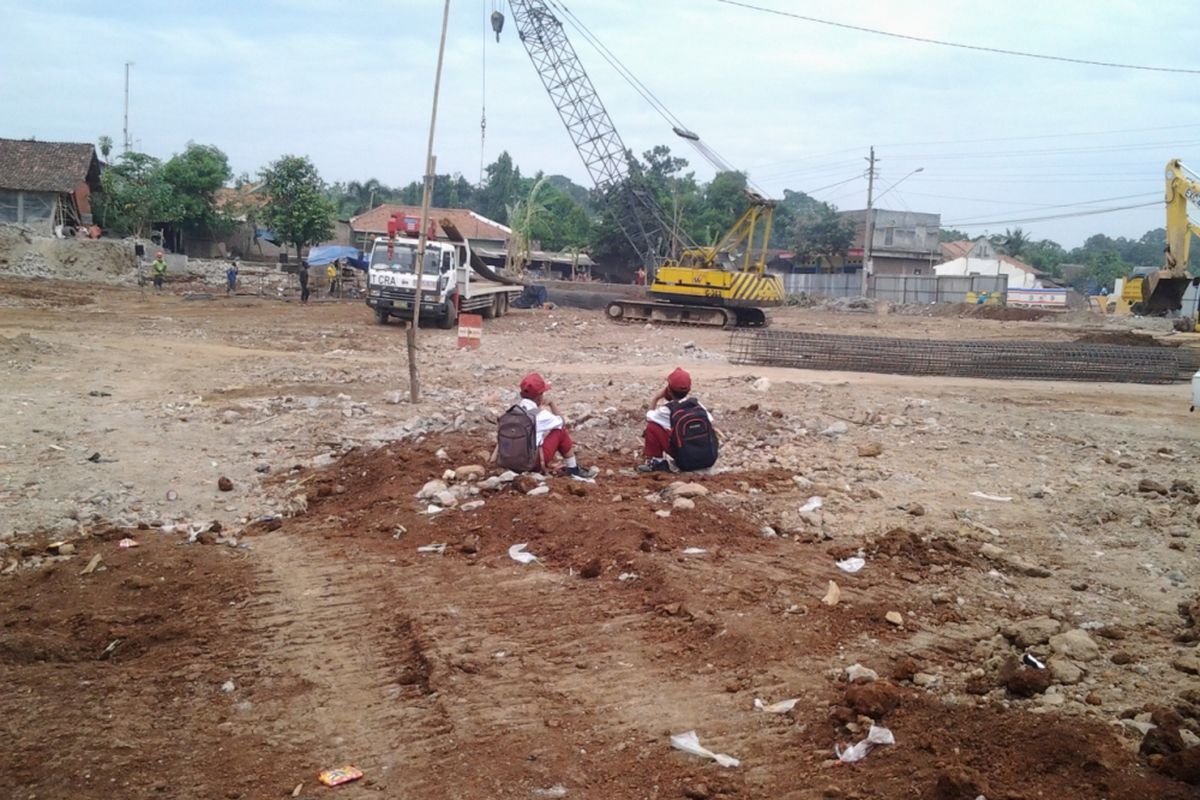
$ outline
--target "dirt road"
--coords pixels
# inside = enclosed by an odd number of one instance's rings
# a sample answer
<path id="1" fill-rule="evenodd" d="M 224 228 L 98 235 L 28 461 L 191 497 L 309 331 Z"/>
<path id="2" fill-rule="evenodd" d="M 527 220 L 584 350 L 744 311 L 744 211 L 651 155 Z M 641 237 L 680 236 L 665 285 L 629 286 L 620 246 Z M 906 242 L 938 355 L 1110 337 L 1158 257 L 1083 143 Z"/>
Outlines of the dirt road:
<path id="1" fill-rule="evenodd" d="M 409 404 L 402 329 L 374 325 L 364 305 L 318 303 L 306 307 L 249 297 L 193 301 L 120 289 L 16 281 L 0 284 L 0 519 L 2 595 L 0 731 L 12 745 L 0 758 L 15 797 L 289 797 L 320 797 L 317 770 L 355 763 L 367 777 L 337 791 L 345 797 L 720 797 L 873 798 L 1194 797 L 1199 726 L 1195 633 L 1177 607 L 1196 598 L 1200 432 L 1186 411 L 1187 387 L 939 380 L 729 366 L 723 332 L 609 325 L 598 312 L 521 312 L 488 324 L 480 352 L 458 352 L 450 332 L 423 331 L 423 402 Z M 594 486 L 550 477 L 543 497 L 494 478 L 447 480 L 456 503 L 435 514 L 415 494 L 446 471 L 486 460 L 494 419 L 531 368 L 548 377 L 588 462 L 602 468 Z M 643 404 L 675 365 L 687 367 L 725 435 L 720 467 L 680 493 L 671 476 L 634 474 Z M 779 326 L 887 335 L 1070 338 L 1087 332 L 1063 324 L 781 310 Z M 862 740 L 873 720 L 896 736 L 856 765 L 838 765 L 833 747 Z M 689 730 L 742 763 L 732 769 L 670 749 L 670 736 Z M 858 662 L 878 674 L 873 682 L 849 685 L 845 669 Z M 507 551 L 521 542 L 540 560 L 522 566 Z M 780 715 L 754 708 L 792 697 L 796 707 Z M 834 563 L 859 554 L 867 566 L 851 575 Z M 841 593 L 836 606 L 821 602 L 833 580 Z M 1020 667 L 1025 653 L 1048 668 Z"/>

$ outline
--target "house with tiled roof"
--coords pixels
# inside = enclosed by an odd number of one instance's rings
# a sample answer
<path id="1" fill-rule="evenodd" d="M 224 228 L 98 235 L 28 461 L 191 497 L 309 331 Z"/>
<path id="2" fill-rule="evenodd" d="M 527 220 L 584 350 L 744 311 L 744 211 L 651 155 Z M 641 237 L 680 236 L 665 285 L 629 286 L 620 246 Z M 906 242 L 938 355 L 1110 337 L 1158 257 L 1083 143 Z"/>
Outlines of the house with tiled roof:
<path id="1" fill-rule="evenodd" d="M 1058 285 L 1049 275 L 1014 257 L 1002 254 L 984 236 L 974 240 L 965 240 L 945 243 L 941 246 L 944 262 L 935 266 L 935 274 L 960 276 L 975 275 L 987 276 L 1006 275 L 1009 289 L 1025 289 L 1050 288 Z"/>
<path id="2" fill-rule="evenodd" d="M 0 223 L 15 223 L 27 226 L 42 234 L 50 235 L 57 229 L 91 223 L 91 194 L 100 190 L 101 165 L 93 145 L 86 143 L 45 142 L 32 140 L 0 139 Z"/>
<path id="3" fill-rule="evenodd" d="M 471 244 L 485 247 L 506 248 L 513 231 L 508 227 L 468 209 L 452 209 L 430 208 L 430 218 L 435 222 L 437 237 L 444 237 L 445 233 L 437 223 L 443 219 L 448 219 Z M 383 204 L 349 219 L 353 245 L 368 251 L 374 237 L 388 234 L 388 220 L 395 214 L 408 217 L 421 218 L 421 207 L 391 204 Z"/>

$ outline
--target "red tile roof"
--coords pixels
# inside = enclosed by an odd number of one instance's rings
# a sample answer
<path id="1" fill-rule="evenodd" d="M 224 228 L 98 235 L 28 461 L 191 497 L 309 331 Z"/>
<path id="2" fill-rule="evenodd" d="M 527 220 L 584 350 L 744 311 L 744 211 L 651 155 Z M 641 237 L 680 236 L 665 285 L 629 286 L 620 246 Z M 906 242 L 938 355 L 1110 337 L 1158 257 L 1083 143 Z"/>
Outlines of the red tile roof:
<path id="1" fill-rule="evenodd" d="M 0 139 L 0 188 L 39 192 L 70 193 L 86 181 L 95 189 L 99 189 L 100 165 L 93 145 L 84 143 L 67 143 L 26 140 Z"/>
<path id="2" fill-rule="evenodd" d="M 469 239 L 491 239 L 507 241 L 511 236 L 511 229 L 501 224 L 467 209 L 450 209 L 430 208 L 430 217 L 437 222 L 447 217 L 461 233 Z M 422 209 L 418 206 L 383 204 L 349 220 L 351 229 L 356 233 L 370 233 L 380 235 L 387 234 L 387 222 L 394 213 L 410 216 L 420 217 Z M 439 236 L 444 234 L 439 225 Z"/>
<path id="3" fill-rule="evenodd" d="M 950 261 L 965 256 L 975 244 L 975 241 L 969 240 L 961 240 L 957 241 L 942 243 L 941 248 L 944 259 Z"/>

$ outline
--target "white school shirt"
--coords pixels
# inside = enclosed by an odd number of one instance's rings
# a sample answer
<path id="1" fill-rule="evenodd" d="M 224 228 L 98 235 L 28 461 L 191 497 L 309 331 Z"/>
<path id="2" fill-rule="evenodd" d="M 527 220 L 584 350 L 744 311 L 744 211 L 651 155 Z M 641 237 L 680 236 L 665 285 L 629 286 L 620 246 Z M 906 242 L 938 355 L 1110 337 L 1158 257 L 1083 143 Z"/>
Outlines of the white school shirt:
<path id="1" fill-rule="evenodd" d="M 645 416 L 646 420 L 655 424 L 668 431 L 671 431 L 671 414 L 668 403 L 663 403 L 648 411 Z M 705 411 L 711 423 L 713 415 L 706 409 L 697 400 L 697 405 Z"/>
<path id="2" fill-rule="evenodd" d="M 536 412 L 536 428 L 537 446 L 541 446 L 547 434 L 552 431 L 564 427 L 564 421 L 562 417 L 554 414 L 548 410 L 540 407 L 532 399 L 521 398 L 518 403 L 520 407 L 528 412 Z"/>

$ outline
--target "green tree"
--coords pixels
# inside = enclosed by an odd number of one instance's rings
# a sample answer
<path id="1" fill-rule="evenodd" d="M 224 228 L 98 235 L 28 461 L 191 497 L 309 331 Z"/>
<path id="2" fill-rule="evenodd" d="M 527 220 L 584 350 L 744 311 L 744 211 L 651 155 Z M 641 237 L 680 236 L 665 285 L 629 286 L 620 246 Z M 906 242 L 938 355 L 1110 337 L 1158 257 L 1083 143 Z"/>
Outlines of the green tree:
<path id="1" fill-rule="evenodd" d="M 1058 243 L 1048 239 L 1044 239 L 1037 242 L 1032 242 L 1025 247 L 1022 254 L 1022 258 L 1026 263 L 1055 277 L 1061 277 L 1062 273 L 1061 266 L 1065 262 L 1067 255 L 1066 251 Z"/>
<path id="2" fill-rule="evenodd" d="M 162 161 L 147 154 L 132 151 L 124 153 L 102 172 L 101 179 L 102 194 L 95 200 L 101 227 L 143 238 L 148 237 L 153 223 L 175 222 L 181 218 L 181 208 L 174 189 L 166 179 Z"/>
<path id="3" fill-rule="evenodd" d="M 508 223 L 508 207 L 513 206 L 529 193 L 527 189 L 523 191 L 522 180 L 519 168 L 515 166 L 510 155 L 504 150 L 496 161 L 484 168 L 487 176 L 484 186 L 479 190 L 474 209 L 484 216 L 504 224 Z"/>
<path id="4" fill-rule="evenodd" d="M 975 238 L 963 231 L 955 229 L 949 229 L 943 228 L 939 230 L 939 242 L 944 243 L 972 240 Z"/>
<path id="5" fill-rule="evenodd" d="M 316 168 L 307 157 L 285 155 L 260 172 L 269 199 L 264 208 L 264 221 L 284 243 L 294 245 L 298 261 L 303 248 L 320 243 L 333 235 L 336 210 L 333 203 L 325 194 L 325 187 Z"/>
<path id="6" fill-rule="evenodd" d="M 856 230 L 854 222 L 839 215 L 835 209 L 827 204 L 821 203 L 814 208 L 801 212 L 796 218 L 792 227 L 796 263 L 803 264 L 817 263 L 822 257 L 829 260 L 846 254 L 854 241 Z"/>
<path id="7" fill-rule="evenodd" d="M 98 146 L 103 160 L 107 162 L 113 146 L 113 141 L 111 136 L 105 135 L 98 136 Z"/>
<path id="8" fill-rule="evenodd" d="M 176 196 L 179 214 L 177 219 L 187 230 L 217 234 L 229 230 L 232 224 L 229 218 L 216 209 L 217 192 L 234 177 L 226 154 L 214 145 L 200 145 L 190 141 L 183 153 L 174 156 L 163 165 L 162 174 L 165 181 L 170 184 Z"/>

